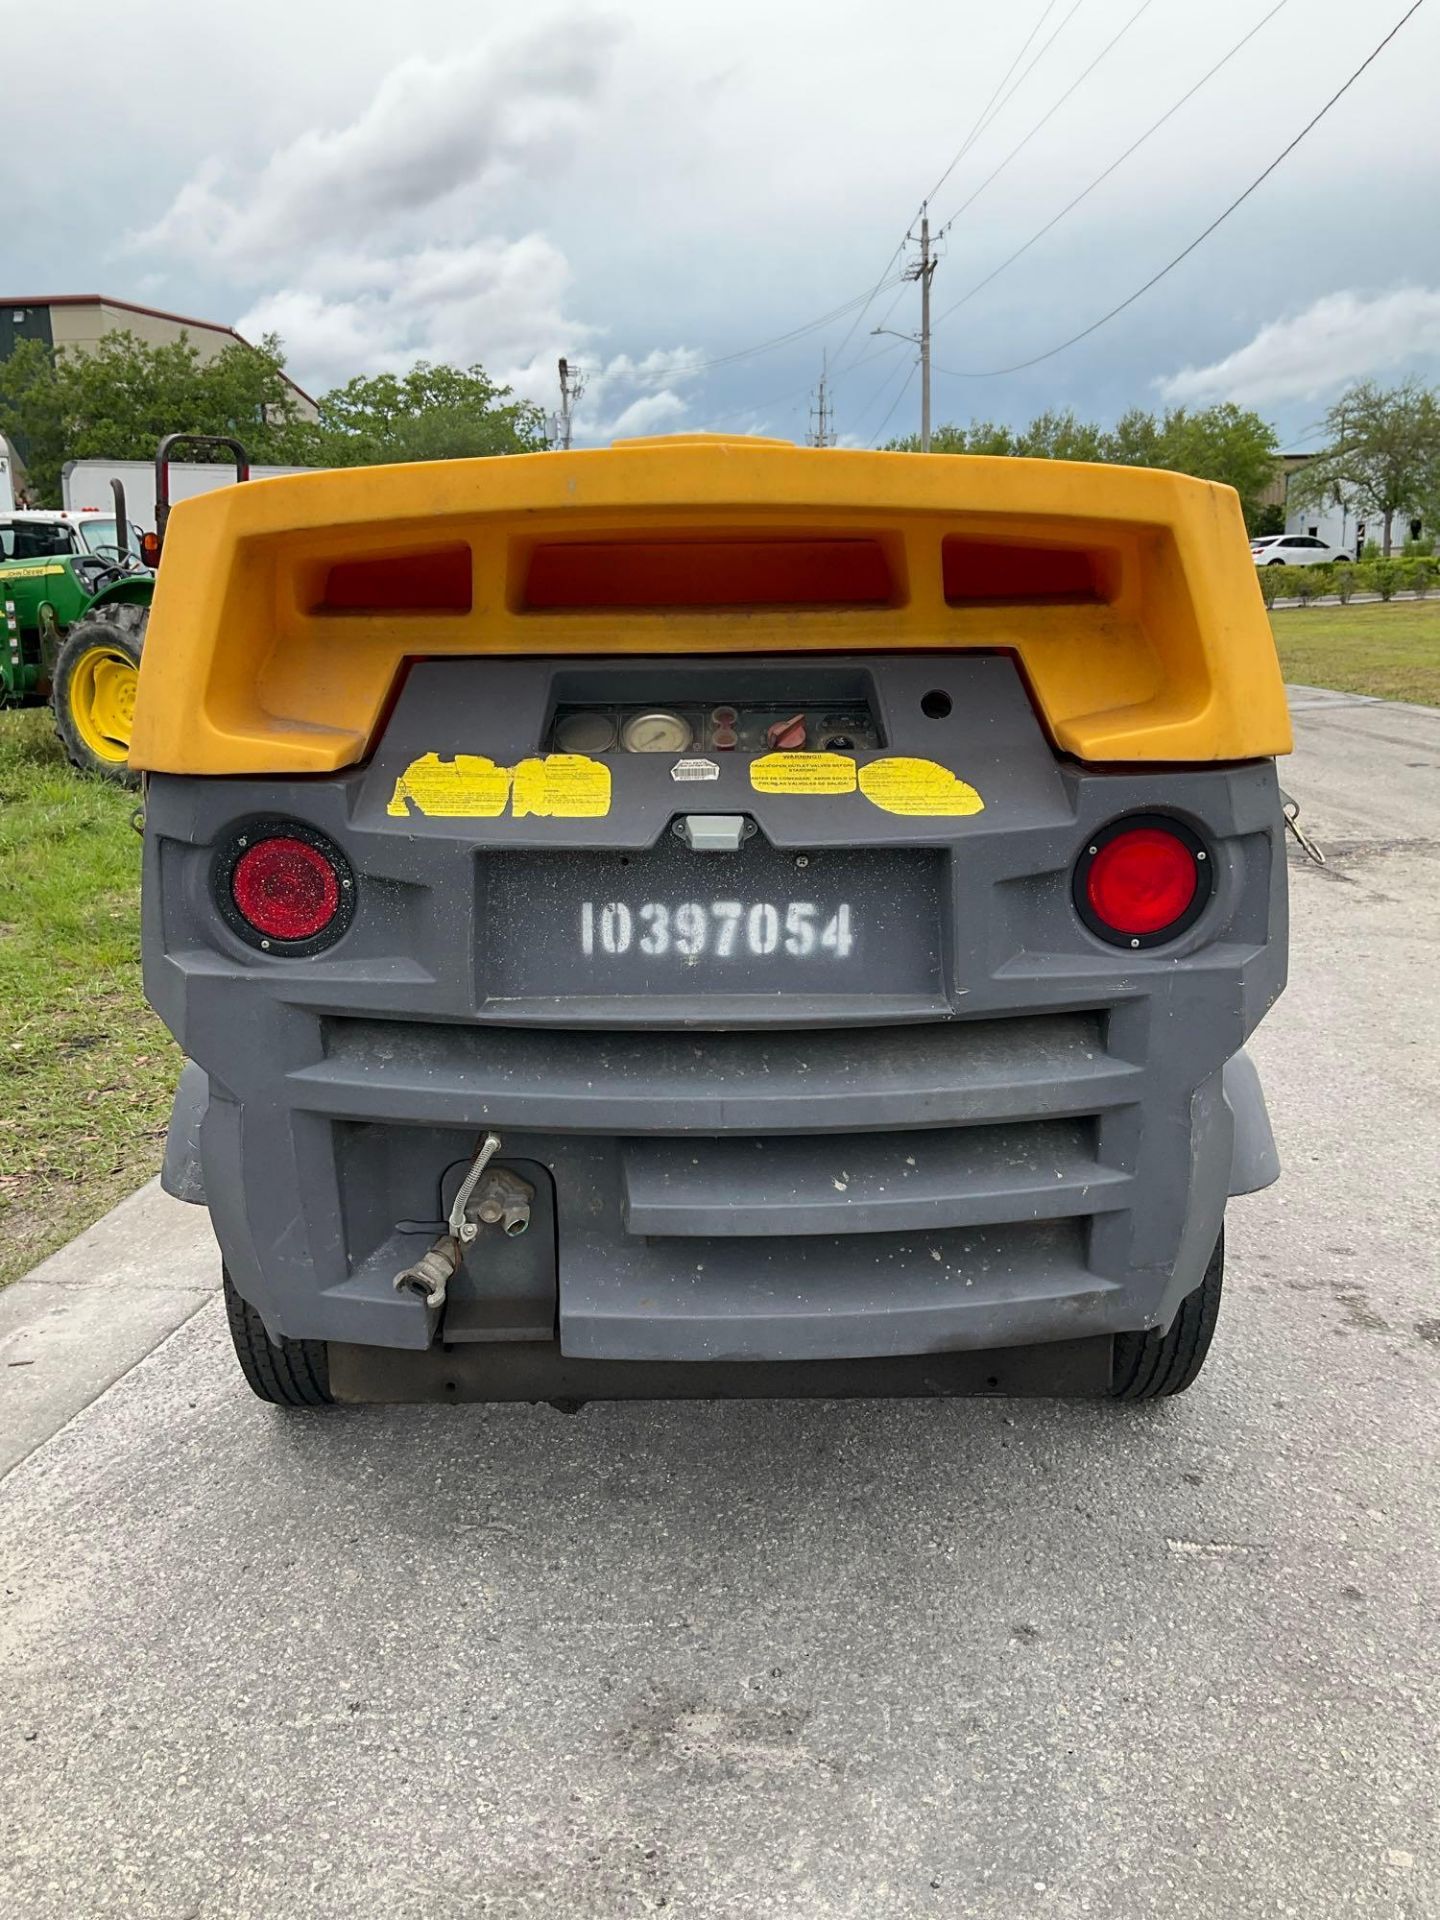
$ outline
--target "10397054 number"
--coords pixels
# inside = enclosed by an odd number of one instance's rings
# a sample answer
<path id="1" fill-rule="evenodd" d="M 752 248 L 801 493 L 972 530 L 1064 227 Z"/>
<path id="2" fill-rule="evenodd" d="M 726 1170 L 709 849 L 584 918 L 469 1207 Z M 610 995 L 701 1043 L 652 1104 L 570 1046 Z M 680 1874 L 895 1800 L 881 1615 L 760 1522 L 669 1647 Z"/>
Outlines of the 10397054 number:
<path id="1" fill-rule="evenodd" d="M 619 957 L 633 952 L 656 958 L 672 955 L 690 961 L 708 955 L 722 961 L 732 957 L 762 958 L 772 955 L 842 960 L 852 954 L 856 939 L 855 917 L 848 901 L 827 908 L 810 901 L 770 902 L 733 900 L 629 903 L 584 900 L 580 904 L 580 943 L 583 956 Z"/>

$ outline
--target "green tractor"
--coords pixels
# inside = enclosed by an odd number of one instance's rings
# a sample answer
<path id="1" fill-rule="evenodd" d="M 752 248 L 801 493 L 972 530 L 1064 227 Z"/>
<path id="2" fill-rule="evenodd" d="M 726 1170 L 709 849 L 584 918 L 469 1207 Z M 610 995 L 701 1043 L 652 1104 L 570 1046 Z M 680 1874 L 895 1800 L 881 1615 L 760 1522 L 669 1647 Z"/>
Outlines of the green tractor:
<path id="1" fill-rule="evenodd" d="M 0 515 L 0 708 L 51 705 L 60 742 L 75 767 L 127 786 L 136 783 L 127 766 L 138 672 L 170 502 L 170 463 L 178 446 L 205 453 L 228 451 L 235 463 L 237 481 L 249 478 L 249 461 L 240 442 L 226 437 L 173 434 L 162 441 L 156 457 L 156 533 L 139 535 L 127 520 L 122 483 L 113 480 L 114 519 L 91 512 L 22 510 Z"/>

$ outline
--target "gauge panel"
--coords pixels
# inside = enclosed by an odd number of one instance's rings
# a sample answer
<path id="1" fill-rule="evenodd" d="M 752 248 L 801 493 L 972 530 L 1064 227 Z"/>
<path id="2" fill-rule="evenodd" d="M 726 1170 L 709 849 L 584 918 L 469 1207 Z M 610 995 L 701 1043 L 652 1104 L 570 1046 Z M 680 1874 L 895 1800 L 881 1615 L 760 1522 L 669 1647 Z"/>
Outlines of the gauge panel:
<path id="1" fill-rule="evenodd" d="M 562 705 L 556 709 L 548 743 L 553 751 L 599 755 L 622 752 L 681 754 L 697 750 L 756 754 L 777 751 L 873 751 L 883 743 L 869 704 L 858 702 L 832 706 L 753 704 L 722 700 L 701 706 L 690 702 L 680 705 Z"/>
<path id="2" fill-rule="evenodd" d="M 621 748 L 630 753 L 657 752 L 673 754 L 686 752 L 694 744 L 695 734 L 691 720 L 684 715 L 666 710 L 652 710 L 629 715 L 621 723 L 619 733 Z"/>

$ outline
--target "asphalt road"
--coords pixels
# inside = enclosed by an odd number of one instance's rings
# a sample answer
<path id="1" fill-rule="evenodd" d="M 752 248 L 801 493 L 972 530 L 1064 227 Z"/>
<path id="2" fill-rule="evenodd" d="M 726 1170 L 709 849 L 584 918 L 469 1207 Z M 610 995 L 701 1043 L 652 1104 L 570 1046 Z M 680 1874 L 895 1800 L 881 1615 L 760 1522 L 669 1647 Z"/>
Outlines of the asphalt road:
<path id="1" fill-rule="evenodd" d="M 1296 934 L 1291 989 L 1256 1041 L 1287 1165 L 1282 1184 L 1233 1208 L 1230 1294 L 1212 1362 L 1189 1397 L 1151 1410 L 1024 1403 L 757 1405 L 372 1411 L 290 1420 L 251 1401 L 233 1367 L 213 1299 L 13 1469 L 0 1487 L 0 1913 L 25 1920 L 110 1916 L 632 1916 L 1062 1917 L 1427 1916 L 1440 1912 L 1437 1741 L 1437 1038 L 1440 1034 L 1440 713 L 1302 695 L 1288 781 L 1332 864 L 1292 867 Z"/>

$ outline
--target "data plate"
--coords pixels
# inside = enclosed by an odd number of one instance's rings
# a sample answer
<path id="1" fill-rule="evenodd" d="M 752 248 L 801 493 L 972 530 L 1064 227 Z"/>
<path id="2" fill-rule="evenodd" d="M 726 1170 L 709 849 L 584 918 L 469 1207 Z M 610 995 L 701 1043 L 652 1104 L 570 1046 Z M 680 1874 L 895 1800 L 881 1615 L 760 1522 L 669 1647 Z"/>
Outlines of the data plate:
<path id="1" fill-rule="evenodd" d="M 482 855 L 479 865 L 482 976 L 491 995 L 508 997 L 793 993 L 806 995 L 933 994 L 940 979 L 939 899 L 945 856 L 930 850 L 861 849 L 782 854 L 757 838 L 735 853 L 696 853 L 676 840 L 638 856 L 590 852 Z"/>

